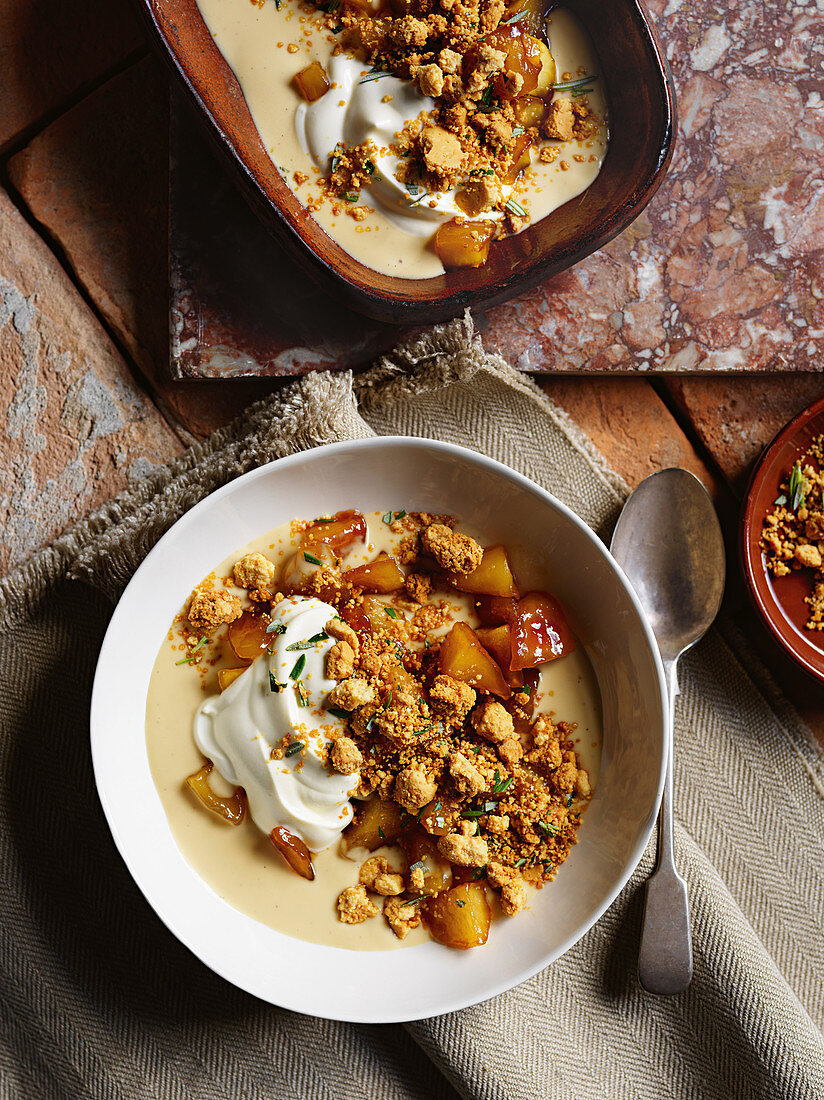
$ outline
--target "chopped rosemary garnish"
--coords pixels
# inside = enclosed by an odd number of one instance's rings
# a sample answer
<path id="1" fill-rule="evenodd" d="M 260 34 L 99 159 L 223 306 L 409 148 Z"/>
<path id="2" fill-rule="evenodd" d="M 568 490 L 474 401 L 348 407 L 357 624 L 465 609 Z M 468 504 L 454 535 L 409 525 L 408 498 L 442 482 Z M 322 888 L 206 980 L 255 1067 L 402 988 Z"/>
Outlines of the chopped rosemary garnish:
<path id="1" fill-rule="evenodd" d="M 383 831 L 381 826 L 378 826 L 378 834 L 381 839 L 385 839 L 385 835 Z"/>
<path id="2" fill-rule="evenodd" d="M 340 708 L 334 707 L 328 707 L 327 712 L 342 720 L 349 721 L 350 713 Z"/>
<path id="3" fill-rule="evenodd" d="M 357 202 L 359 198 L 359 192 L 350 191 L 343 195 L 343 199 L 348 202 Z"/>
<path id="4" fill-rule="evenodd" d="M 364 162 L 364 167 L 368 175 L 373 175 L 375 171 L 375 165 L 370 159 Z"/>
<path id="5" fill-rule="evenodd" d="M 485 175 L 489 176 L 494 175 L 494 170 L 491 168 L 482 169 L 484 168 L 478 168 L 469 170 L 469 176 L 474 176 Z"/>
<path id="6" fill-rule="evenodd" d="M 418 896 L 414 898 L 409 899 L 405 904 L 413 905 L 418 903 L 432 896 L 432 893 L 426 893 Z"/>
<path id="7" fill-rule="evenodd" d="M 571 791 L 568 797 L 566 805 L 568 809 L 572 804 L 574 797 L 573 793 Z"/>
<path id="8" fill-rule="evenodd" d="M 174 663 L 177 665 L 191 663 L 196 659 L 194 655 L 196 652 L 205 646 L 208 640 L 207 636 L 202 636 L 195 646 L 192 649 L 189 656 Z"/>
<path id="9" fill-rule="evenodd" d="M 384 609 L 387 616 L 396 621 L 398 617 L 394 609 L 386 607 Z"/>
<path id="10" fill-rule="evenodd" d="M 307 650 L 313 648 L 316 643 L 328 640 L 328 635 L 324 630 L 306 640 L 301 642 L 295 642 L 286 647 L 286 651 L 292 651 Z"/>
<path id="11" fill-rule="evenodd" d="M 797 461 L 793 467 L 790 477 L 789 486 L 789 493 L 792 504 L 792 510 L 797 511 L 804 504 L 805 496 L 805 484 L 801 469 L 800 461 Z"/>
<path id="12" fill-rule="evenodd" d="M 472 750 L 473 752 L 476 756 L 479 754 L 481 746 L 479 745 L 475 745 Z"/>
<path id="13" fill-rule="evenodd" d="M 296 741 L 291 743 L 285 751 L 285 757 L 290 757 L 301 751 L 305 747 L 304 743 L 300 741 Z"/>
<path id="14" fill-rule="evenodd" d="M 539 828 L 553 836 L 557 836 L 560 831 L 554 824 L 543 821 L 538 821 L 537 824 Z"/>
<path id="15" fill-rule="evenodd" d="M 391 75 L 389 72 L 379 69 L 373 67 L 370 71 L 361 78 L 359 82 L 361 84 L 376 80 Z"/>
<path id="16" fill-rule="evenodd" d="M 528 13 L 526 9 L 524 9 L 513 14 L 501 20 L 499 25 L 510 25 L 524 19 Z"/>
<path id="17" fill-rule="evenodd" d="M 521 135 L 525 132 L 524 127 L 520 126 L 514 126 L 512 132 L 513 137 Z"/>
<path id="18" fill-rule="evenodd" d="M 405 509 L 397 512 L 387 511 L 382 517 L 382 521 L 388 525 L 394 521 L 405 517 L 407 513 L 406 513 Z M 417 184 L 406 184 L 407 190 L 409 190 L 411 194 L 417 194 L 419 189 Z"/>
<path id="19" fill-rule="evenodd" d="M 269 672 L 269 681 L 270 691 L 273 693 L 280 693 L 285 689 L 286 685 L 277 681 L 271 669 Z"/>
<path id="20" fill-rule="evenodd" d="M 426 871 L 427 867 L 426 863 L 422 860 L 418 860 L 409 867 L 409 871 L 417 870 L 421 870 Z"/>
<path id="21" fill-rule="evenodd" d="M 510 197 L 505 205 L 505 208 L 519 217 L 527 217 L 527 211 L 517 200 L 512 197 Z"/>
<path id="22" fill-rule="evenodd" d="M 271 622 L 266 629 L 266 633 L 274 633 L 280 635 L 284 634 L 287 628 L 285 624 L 278 622 Z"/>
<path id="23" fill-rule="evenodd" d="M 582 77 L 571 80 L 556 83 L 551 86 L 554 91 L 573 91 L 577 89 L 584 89 L 585 85 L 589 84 L 598 79 L 596 75 L 589 74 Z M 592 89 L 586 89 L 587 92 Z"/>
<path id="24" fill-rule="evenodd" d="M 413 731 L 414 736 L 419 736 L 431 731 L 436 723 L 429 723 L 429 724 L 417 730 Z"/>
<path id="25" fill-rule="evenodd" d="M 455 898 L 457 899 L 454 899 L 456 906 L 463 908 L 465 906 L 466 902 L 465 900 Z"/>
<path id="26" fill-rule="evenodd" d="M 322 566 L 322 561 L 314 555 L 308 552 L 304 552 L 303 555 L 305 561 L 318 566 Z"/>
<path id="27" fill-rule="evenodd" d="M 513 782 L 513 777 L 502 779 L 498 770 L 496 769 L 494 773 L 494 784 L 492 790 L 492 794 L 500 794 L 505 792 Z"/>
<path id="28" fill-rule="evenodd" d="M 299 682 L 295 684 L 295 690 L 298 702 L 298 706 L 302 708 L 308 706 L 310 701 L 305 689 L 302 684 Z"/>
<path id="29" fill-rule="evenodd" d="M 522 856 L 522 858 L 515 862 L 513 866 L 516 868 L 520 868 L 526 864 L 526 858 Z"/>
<path id="30" fill-rule="evenodd" d="M 479 809 L 469 809 L 463 811 L 461 815 L 463 819 L 476 820 L 485 814 L 486 811 Z"/>
<path id="31" fill-rule="evenodd" d="M 305 654 L 301 654 L 289 674 L 291 679 L 296 681 L 301 674 L 305 666 L 306 660 Z"/>

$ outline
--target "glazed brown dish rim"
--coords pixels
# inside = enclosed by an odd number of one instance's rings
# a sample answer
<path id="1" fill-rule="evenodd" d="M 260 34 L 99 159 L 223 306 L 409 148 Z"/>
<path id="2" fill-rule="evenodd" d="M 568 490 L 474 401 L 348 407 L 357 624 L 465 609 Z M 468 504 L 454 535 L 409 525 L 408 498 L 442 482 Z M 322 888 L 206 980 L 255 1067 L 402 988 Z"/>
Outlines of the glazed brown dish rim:
<path id="1" fill-rule="evenodd" d="M 209 35 L 195 0 L 135 0 L 154 40 L 194 104 L 210 138 L 231 166 L 244 194 L 268 230 L 310 276 L 361 313 L 386 322 L 402 324 L 426 323 L 454 316 L 464 308 L 494 305 L 571 266 L 607 243 L 630 224 L 649 202 L 662 180 L 673 153 L 676 116 L 675 94 L 664 52 L 642 0 L 620 0 L 650 66 L 647 83 L 654 91 L 651 115 L 657 137 L 648 143 L 651 156 L 639 173 L 627 202 L 612 205 L 587 223 L 582 233 L 554 249 L 546 245 L 529 259 L 512 258 L 510 270 L 502 272 L 504 252 L 511 259 L 515 242 L 539 232 L 538 227 L 583 198 L 579 196 L 519 234 L 495 243 L 498 262 L 422 280 L 381 275 L 347 254 L 308 214 L 275 169 L 280 195 L 270 193 L 266 181 L 246 159 L 242 140 L 228 133 L 232 93 L 243 103 L 241 134 L 248 138 L 250 131 L 263 152 L 256 127 L 231 69 L 210 35 L 204 48 L 218 68 L 225 91 L 220 96 L 221 112 L 210 110 L 204 98 L 206 77 L 201 76 L 207 59 L 190 56 L 174 26 L 167 34 L 161 25 L 169 13 L 188 12 Z M 607 95 L 610 101 L 610 75 L 604 72 Z M 602 174 L 610 164 L 609 149 Z M 332 255 L 328 260 L 316 245 Z"/>
<path id="2" fill-rule="evenodd" d="M 784 460 L 777 469 L 780 453 L 786 448 L 791 449 L 798 458 L 803 452 L 804 442 L 794 443 L 795 437 L 817 418 L 824 417 L 824 396 L 796 415 L 785 427 L 780 430 L 762 454 L 752 474 L 745 497 L 741 527 L 740 554 L 747 587 L 751 600 L 779 644 L 806 672 L 824 682 L 824 650 L 811 639 L 817 636 L 794 624 L 778 597 L 763 560 L 760 545 L 760 533 L 766 512 L 765 503 L 760 498 L 767 481 L 777 475 L 779 479 L 785 477 L 789 468 Z"/>

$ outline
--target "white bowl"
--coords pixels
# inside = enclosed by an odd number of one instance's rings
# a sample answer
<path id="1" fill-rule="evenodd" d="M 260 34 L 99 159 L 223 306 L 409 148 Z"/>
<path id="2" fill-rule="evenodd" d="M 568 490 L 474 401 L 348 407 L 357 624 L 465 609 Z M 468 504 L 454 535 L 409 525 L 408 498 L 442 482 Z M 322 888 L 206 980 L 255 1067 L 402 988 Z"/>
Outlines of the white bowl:
<path id="1" fill-rule="evenodd" d="M 474 1004 L 516 985 L 559 957 L 599 919 L 628 880 L 648 842 L 661 794 L 665 761 L 666 696 L 662 666 L 649 624 L 628 582 L 596 535 L 557 499 L 509 468 L 461 447 L 419 439 L 384 437 L 331 445 L 282 459 L 238 478 L 199 503 L 166 533 L 136 572 L 113 616 L 99 657 L 91 708 L 92 753 L 98 790 L 114 839 L 135 881 L 168 928 L 207 965 L 229 981 L 270 1003 L 320 1017 L 372 1023 L 404 1021 L 440 1014 Z M 603 701 L 604 733 L 601 773 L 573 851 L 552 884 L 539 892 L 531 909 L 514 919 L 494 923 L 487 946 L 464 953 L 431 942 L 386 952 L 349 951 L 292 939 L 231 908 L 188 866 L 175 844 L 149 770 L 145 739 L 145 709 L 149 677 L 164 633 L 191 589 L 223 559 L 255 537 L 294 517 L 322 514 L 348 507 L 382 511 L 389 507 L 457 514 L 495 540 L 533 555 L 545 571 L 596 671 Z"/>

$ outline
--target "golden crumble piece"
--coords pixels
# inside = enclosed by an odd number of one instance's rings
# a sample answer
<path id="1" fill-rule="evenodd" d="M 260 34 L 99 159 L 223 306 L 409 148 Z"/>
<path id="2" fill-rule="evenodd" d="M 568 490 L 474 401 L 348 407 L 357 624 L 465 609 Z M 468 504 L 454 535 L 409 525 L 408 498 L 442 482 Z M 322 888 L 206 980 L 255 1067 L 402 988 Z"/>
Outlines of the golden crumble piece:
<path id="1" fill-rule="evenodd" d="M 473 867 L 480 867 L 486 865 L 489 859 L 489 851 L 487 842 L 484 838 L 475 836 L 469 838 L 459 834 L 446 834 L 440 838 L 437 845 L 440 852 L 448 861 L 458 866 Z"/>
<path id="2" fill-rule="evenodd" d="M 345 641 L 357 656 L 359 651 L 359 642 L 358 635 L 351 626 L 342 619 L 337 617 L 330 620 L 326 625 L 324 629 L 327 635 L 339 641 Z"/>
<path id="3" fill-rule="evenodd" d="M 514 739 L 514 725 L 512 717 L 506 709 L 498 702 L 487 697 L 473 713 L 471 721 L 478 735 L 491 742 L 499 744 Z"/>
<path id="4" fill-rule="evenodd" d="M 824 539 L 824 513 L 819 513 L 809 517 L 805 522 L 805 534 L 807 538 L 816 541 Z"/>
<path id="5" fill-rule="evenodd" d="M 423 869 L 419 867 L 411 867 L 408 872 L 409 887 L 410 891 L 418 893 L 423 892 L 425 885 L 425 873 Z"/>
<path id="6" fill-rule="evenodd" d="M 592 790 L 588 772 L 584 769 L 579 769 L 577 774 L 575 786 L 575 792 L 577 796 L 583 799 L 589 799 L 592 794 Z"/>
<path id="7" fill-rule="evenodd" d="M 516 880 L 519 876 L 517 871 L 513 868 L 496 861 L 492 861 L 487 864 L 486 873 L 487 881 L 495 888 L 501 889 L 506 885 Z"/>
<path id="8" fill-rule="evenodd" d="M 822 564 L 822 558 L 821 554 L 816 546 L 809 544 L 802 544 L 796 546 L 794 553 L 794 558 L 802 567 L 815 568 L 820 568 Z"/>
<path id="9" fill-rule="evenodd" d="M 410 813 L 415 814 L 424 806 L 434 799 L 437 789 L 437 784 L 421 767 L 412 765 L 405 768 L 398 773 L 395 783 L 393 799 Z"/>
<path id="10" fill-rule="evenodd" d="M 216 590 L 198 587 L 193 592 L 188 612 L 188 621 L 192 628 L 199 634 L 211 635 L 221 624 L 234 622 L 242 613 L 242 604 L 240 598 L 222 589 Z"/>
<path id="11" fill-rule="evenodd" d="M 578 770 L 574 761 L 565 761 L 556 769 L 553 775 L 553 781 L 557 789 L 562 792 L 572 792 L 575 788 L 578 777 Z"/>
<path id="12" fill-rule="evenodd" d="M 468 820 L 461 820 L 458 829 L 461 836 L 466 837 L 472 837 L 478 834 L 478 827 L 477 822 Z"/>
<path id="13" fill-rule="evenodd" d="M 405 577 L 405 588 L 407 593 L 411 599 L 420 604 L 425 603 L 432 589 L 432 582 L 430 578 L 422 574 L 412 572 Z"/>
<path id="14" fill-rule="evenodd" d="M 330 758 L 332 766 L 337 773 L 344 775 L 351 775 L 359 771 L 363 764 L 363 756 L 353 739 L 343 735 L 335 740 L 330 751 Z"/>
<path id="15" fill-rule="evenodd" d="M 447 723 L 458 726 L 462 723 L 476 702 L 476 693 L 472 687 L 447 675 L 442 674 L 436 677 L 430 690 L 430 704 L 434 712 Z"/>
<path id="16" fill-rule="evenodd" d="M 456 74 L 460 72 L 462 61 L 462 55 L 457 52 L 447 48 L 440 51 L 438 58 L 438 62 L 441 69 L 444 73 L 451 74 Z"/>
<path id="17" fill-rule="evenodd" d="M 462 171 L 465 157 L 462 145 L 456 136 L 438 125 L 428 125 L 423 128 L 419 137 L 419 143 L 424 163 L 428 170 L 446 178 Z M 432 528 L 425 528 L 424 535 Z"/>
<path id="18" fill-rule="evenodd" d="M 457 533 L 442 524 L 433 524 L 423 529 L 421 536 L 422 548 L 433 557 L 444 570 L 463 574 L 469 574 L 478 567 L 483 557 L 483 548 L 469 536 Z"/>
<path id="19" fill-rule="evenodd" d="M 471 798 L 485 789 L 486 783 L 484 777 L 474 765 L 463 753 L 455 752 L 450 755 L 448 762 L 449 771 L 458 792 Z"/>
<path id="20" fill-rule="evenodd" d="M 500 759 L 509 769 L 513 768 L 515 764 L 519 762 L 524 755 L 522 746 L 518 738 L 514 737 L 506 740 L 497 745 L 497 751 Z"/>
<path id="21" fill-rule="evenodd" d="M 432 63 L 416 67 L 411 74 L 417 82 L 422 94 L 436 98 L 440 97 L 443 91 L 444 83 L 444 74 L 438 65 Z"/>
<path id="22" fill-rule="evenodd" d="M 528 897 L 526 887 L 521 878 L 515 878 L 502 886 L 501 892 L 501 906 L 503 913 L 507 916 L 514 916 L 521 912 L 526 906 Z"/>
<path id="23" fill-rule="evenodd" d="M 413 534 L 404 537 L 399 544 L 396 550 L 396 558 L 400 564 L 410 564 L 418 560 L 419 554 L 419 538 L 417 534 Z"/>
<path id="24" fill-rule="evenodd" d="M 386 858 L 374 856 L 367 859 L 362 865 L 359 872 L 359 884 L 366 887 L 369 890 L 374 890 L 375 879 L 380 875 L 387 874 L 390 870 L 390 866 Z"/>
<path id="25" fill-rule="evenodd" d="M 533 741 L 533 747 L 526 758 L 532 763 L 542 764 L 550 769 L 558 768 L 562 762 L 562 756 L 558 738 L 558 732 L 551 719 L 544 715 L 540 715 L 531 726 Z"/>
<path id="26" fill-rule="evenodd" d="M 375 689 L 368 681 L 362 678 L 353 676 L 338 683 L 327 697 L 327 705 L 350 712 L 375 700 Z"/>
<path id="27" fill-rule="evenodd" d="M 576 121 L 576 117 L 571 99 L 559 98 L 552 101 L 542 127 L 545 135 L 549 139 L 567 142 L 572 140 L 575 135 L 574 129 Z"/>
<path id="28" fill-rule="evenodd" d="M 491 814 L 487 817 L 486 826 L 488 832 L 493 835 L 503 835 L 509 830 L 510 820 L 508 815 Z"/>
<path id="29" fill-rule="evenodd" d="M 472 120 L 473 127 L 482 132 L 485 141 L 494 149 L 506 150 L 512 139 L 513 124 L 499 112 L 493 112 L 488 114 L 476 114 Z"/>
<path id="30" fill-rule="evenodd" d="M 326 662 L 326 675 L 328 679 L 343 680 L 351 676 L 354 671 L 355 663 L 355 652 L 347 641 L 339 641 L 328 651 Z"/>
<path id="31" fill-rule="evenodd" d="M 364 885 L 360 885 L 345 888 L 338 897 L 337 902 L 338 917 L 339 921 L 349 924 L 358 924 L 363 923 L 368 919 L 377 915 L 379 911 L 378 907 L 369 898 Z"/>
<path id="32" fill-rule="evenodd" d="M 387 897 L 384 903 L 383 913 L 386 920 L 396 937 L 403 940 L 410 931 L 418 927 L 422 921 L 418 905 L 411 905 L 399 897 Z"/>
<path id="33" fill-rule="evenodd" d="M 429 32 L 427 24 L 411 15 L 405 15 L 399 19 L 393 20 L 389 33 L 392 40 L 399 45 L 407 47 L 422 46 L 426 43 Z"/>
<path id="34" fill-rule="evenodd" d="M 270 586 L 275 574 L 275 564 L 262 553 L 249 553 L 242 558 L 233 566 L 233 575 L 236 586 L 247 589 L 265 589 Z"/>
<path id="35" fill-rule="evenodd" d="M 398 873 L 383 872 L 374 877 L 372 889 L 378 894 L 385 897 L 393 897 L 403 894 L 405 887 L 403 876 Z"/>

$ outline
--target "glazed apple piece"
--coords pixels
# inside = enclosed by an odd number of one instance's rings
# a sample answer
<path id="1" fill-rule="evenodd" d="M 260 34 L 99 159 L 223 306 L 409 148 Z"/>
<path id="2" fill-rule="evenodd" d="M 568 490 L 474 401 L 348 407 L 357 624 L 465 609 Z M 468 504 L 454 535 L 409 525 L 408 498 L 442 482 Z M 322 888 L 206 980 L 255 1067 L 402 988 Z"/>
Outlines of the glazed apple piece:
<path id="1" fill-rule="evenodd" d="M 299 71 L 294 78 L 294 82 L 301 96 L 309 103 L 314 102 L 323 96 L 331 86 L 326 72 L 319 62 L 313 61 L 310 65 Z"/>
<path id="2" fill-rule="evenodd" d="M 259 615 L 247 610 L 240 617 L 228 625 L 228 637 L 231 647 L 238 658 L 252 660 L 259 656 L 267 647 L 271 643 L 273 636 L 267 633 L 267 622 Z"/>
<path id="3" fill-rule="evenodd" d="M 447 798 L 438 798 L 426 807 L 420 817 L 420 824 L 429 835 L 442 836 L 452 831 L 452 823 L 460 814 L 461 807 Z"/>
<path id="4" fill-rule="evenodd" d="M 510 666 L 512 654 L 510 625 L 505 623 L 498 626 L 478 628 L 477 635 L 483 646 L 491 653 L 513 691 L 519 691 L 524 685 L 524 678 L 521 670 L 512 670 Z"/>
<path id="5" fill-rule="evenodd" d="M 506 548 L 501 545 L 485 548 L 481 562 L 477 568 L 468 574 L 446 573 L 447 579 L 459 590 L 468 593 L 502 597 L 519 597 Z"/>
<path id="6" fill-rule="evenodd" d="M 223 669 L 219 670 L 218 675 L 218 679 L 221 692 L 226 690 L 246 669 L 246 667 Z"/>
<path id="7" fill-rule="evenodd" d="M 479 691 L 489 693 L 505 699 L 510 697 L 511 691 L 497 663 L 482 645 L 474 631 L 464 622 L 456 622 L 445 637 L 438 655 L 440 672 L 457 680 L 463 681 Z"/>
<path id="8" fill-rule="evenodd" d="M 397 838 L 401 831 L 400 810 L 396 803 L 382 800 L 375 795 L 359 805 L 354 821 L 343 832 L 341 843 L 344 852 L 356 847 L 365 848 L 372 851 L 385 844 L 391 843 Z"/>
<path id="9" fill-rule="evenodd" d="M 511 669 L 516 670 L 535 667 L 541 663 L 562 657 L 574 650 L 575 641 L 560 605 L 553 597 L 544 592 L 530 592 L 519 601 L 516 618 L 511 625 L 512 650 Z"/>
<path id="10" fill-rule="evenodd" d="M 518 598 L 514 597 L 480 596 L 475 603 L 476 609 L 481 622 L 485 625 L 496 625 L 513 622 L 517 614 Z"/>
<path id="11" fill-rule="evenodd" d="M 363 514 L 355 510 L 346 510 L 338 513 L 328 521 L 317 521 L 304 530 L 301 544 L 306 548 L 313 546 L 326 545 L 338 551 L 359 540 L 364 541 L 367 535 L 367 525 Z"/>
<path id="12" fill-rule="evenodd" d="M 357 587 L 368 593 L 389 594 L 403 589 L 405 577 L 394 558 L 387 555 L 345 571 L 342 579 L 352 587 Z"/>
<path id="13" fill-rule="evenodd" d="M 233 794 L 227 797 L 217 795 L 212 788 L 209 779 L 213 766 L 212 761 L 207 761 L 200 770 L 188 776 L 185 783 L 199 801 L 207 808 L 229 824 L 238 825 L 244 820 L 246 809 L 246 798 L 245 793 L 241 787 L 236 788 Z"/>
<path id="14" fill-rule="evenodd" d="M 313 880 L 315 876 L 309 849 L 301 838 L 282 826 L 277 826 L 269 834 L 270 841 L 290 868 L 297 874 L 306 879 Z"/>
<path id="15" fill-rule="evenodd" d="M 479 881 L 462 883 L 426 902 L 425 915 L 427 925 L 433 938 L 444 945 L 462 950 L 486 944 L 491 921 L 491 912 L 483 883 Z"/>
<path id="16" fill-rule="evenodd" d="M 424 834 L 416 831 L 407 835 L 403 835 L 401 842 L 405 852 L 410 868 L 414 865 L 419 865 L 424 875 L 424 884 L 422 892 L 428 894 L 437 894 L 450 888 L 452 884 L 452 868 L 450 863 L 442 857 L 434 843 Z"/>
<path id="17" fill-rule="evenodd" d="M 507 7 L 505 18 L 510 23 L 517 23 L 522 31 L 536 38 L 543 39 L 546 35 L 546 20 L 550 5 L 546 0 L 518 0 Z"/>
<path id="18" fill-rule="evenodd" d="M 486 262 L 490 245 L 495 229 L 494 223 L 485 221 L 459 222 L 454 219 L 442 224 L 434 234 L 433 245 L 435 251 L 445 268 L 478 267 Z"/>

